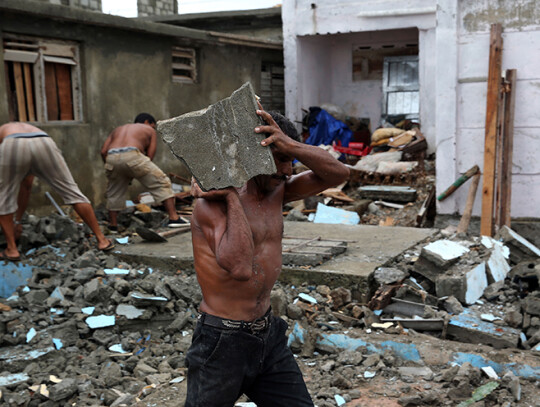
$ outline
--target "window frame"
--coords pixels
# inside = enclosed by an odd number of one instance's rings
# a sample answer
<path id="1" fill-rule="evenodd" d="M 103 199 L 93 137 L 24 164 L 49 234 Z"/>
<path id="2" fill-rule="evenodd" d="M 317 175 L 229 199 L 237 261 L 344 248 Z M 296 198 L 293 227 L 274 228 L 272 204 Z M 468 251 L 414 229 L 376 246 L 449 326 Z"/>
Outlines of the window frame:
<path id="1" fill-rule="evenodd" d="M 183 46 L 178 46 L 174 45 L 171 50 L 171 74 L 172 82 L 176 83 L 193 84 L 198 83 L 198 77 L 197 72 L 198 68 L 197 59 L 197 49 Z M 190 64 L 179 63 L 174 61 L 174 57 L 188 59 L 190 60 Z M 191 75 L 183 75 L 175 74 L 175 70 L 182 71 L 189 71 Z"/>
<path id="2" fill-rule="evenodd" d="M 4 52 L 3 57 L 6 68 L 8 62 L 17 62 L 31 65 L 33 94 L 33 109 L 35 113 L 35 120 L 31 120 L 31 114 L 25 120 L 21 120 L 20 112 L 17 118 L 12 108 L 12 101 L 8 101 L 11 119 L 28 122 L 59 124 L 79 123 L 83 121 L 82 96 L 81 86 L 82 82 L 80 64 L 80 46 L 77 42 L 5 33 L 4 38 Z M 72 118 L 64 120 L 48 119 L 51 114 L 47 104 L 47 84 L 45 63 L 59 64 L 69 66 L 70 92 L 70 100 L 72 108 Z M 26 57 L 27 61 L 22 61 L 26 55 L 16 48 L 27 48 L 32 50 Z M 6 84 L 11 88 L 9 73 L 6 69 L 5 76 Z M 37 54 L 35 61 L 30 62 L 30 53 Z M 25 101 L 27 102 L 28 89 L 25 90 Z M 27 103 L 26 108 L 30 112 L 30 107 Z M 19 61 L 15 55 L 19 54 Z M 57 97 L 59 91 L 55 89 Z M 13 84 L 16 89 L 17 83 Z M 20 103 L 18 98 L 16 104 Z"/>

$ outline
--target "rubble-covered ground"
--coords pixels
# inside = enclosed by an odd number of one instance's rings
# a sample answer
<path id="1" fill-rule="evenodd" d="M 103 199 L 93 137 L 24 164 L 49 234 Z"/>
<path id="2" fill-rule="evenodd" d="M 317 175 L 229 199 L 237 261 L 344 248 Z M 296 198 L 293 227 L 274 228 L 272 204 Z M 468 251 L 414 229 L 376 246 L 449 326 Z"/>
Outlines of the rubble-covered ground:
<path id="1" fill-rule="evenodd" d="M 368 304 L 357 302 L 347 287 L 277 285 L 272 293 L 272 309 L 289 323 L 291 346 L 304 373 L 309 390 L 317 406 L 509 406 L 540 406 L 540 336 L 540 264 L 537 258 L 512 263 L 512 254 L 502 280 L 488 284 L 477 299 L 468 304 L 471 294 L 466 283 L 469 271 L 491 260 L 498 244 L 446 230 L 432 239 L 408 250 L 375 273 L 372 284 L 372 301 Z M 29 281 L 8 298 L 0 298 L 0 405 L 12 406 L 181 406 L 185 393 L 185 354 L 190 344 L 201 295 L 193 270 L 157 270 L 142 264 L 128 264 L 120 261 L 111 253 L 98 252 L 86 228 L 58 216 L 40 218 L 28 217 L 21 242 L 25 254 L 24 265 L 32 272 Z M 441 241 L 449 241 L 468 249 L 452 260 L 437 258 L 437 251 L 425 247 Z M 137 224 L 158 225 L 163 215 L 158 211 L 122 219 L 127 234 Z M 475 318 L 468 328 L 456 329 L 452 320 L 468 312 Z M 494 335 L 479 340 L 484 322 L 494 329 Z M 412 311 L 398 301 L 413 302 Z M 493 274 L 498 270 L 493 265 L 485 267 Z M 424 329 L 427 322 L 435 324 L 435 328 Z M 453 290 L 451 295 L 441 295 L 445 290 Z M 412 328 L 406 324 L 420 324 Z"/>

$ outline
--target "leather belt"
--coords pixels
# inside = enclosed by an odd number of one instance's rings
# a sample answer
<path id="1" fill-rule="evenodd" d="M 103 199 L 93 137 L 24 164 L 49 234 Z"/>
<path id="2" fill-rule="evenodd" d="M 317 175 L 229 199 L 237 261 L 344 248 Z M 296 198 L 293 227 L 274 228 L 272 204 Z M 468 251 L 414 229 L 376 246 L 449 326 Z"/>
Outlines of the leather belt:
<path id="1" fill-rule="evenodd" d="M 271 310 L 269 309 L 266 314 L 262 317 L 250 322 L 248 322 L 241 320 L 233 320 L 222 318 L 204 313 L 199 314 L 199 320 L 201 324 L 223 329 L 247 331 L 253 334 L 259 333 L 267 329 L 270 324 Z"/>

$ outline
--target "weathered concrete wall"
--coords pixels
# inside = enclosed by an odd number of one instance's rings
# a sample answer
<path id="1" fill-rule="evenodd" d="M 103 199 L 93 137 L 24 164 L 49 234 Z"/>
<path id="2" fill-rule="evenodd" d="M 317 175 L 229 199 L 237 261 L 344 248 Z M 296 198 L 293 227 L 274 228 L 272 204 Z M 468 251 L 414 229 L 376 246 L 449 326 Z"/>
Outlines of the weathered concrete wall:
<path id="1" fill-rule="evenodd" d="M 452 182 L 451 175 L 456 177 L 477 163 L 483 169 L 485 120 L 490 29 L 491 24 L 499 22 L 503 28 L 503 49 L 502 70 L 517 69 L 517 74 L 512 179 L 512 217 L 540 217 L 538 209 L 540 202 L 540 163 L 536 158 L 540 152 L 539 132 L 540 128 L 540 117 L 538 113 L 540 106 L 540 73 L 537 68 L 540 63 L 540 8 L 536 0 L 502 1 L 487 0 L 479 1 L 467 0 L 459 3 L 456 23 L 458 52 L 457 65 L 457 112 L 455 146 L 455 173 L 438 180 L 438 187 L 445 188 Z M 440 210 L 444 213 L 460 212 L 466 202 L 467 188 L 459 189 L 453 199 L 441 206 Z M 481 186 L 477 193 L 473 214 L 481 215 Z"/>
<path id="2" fill-rule="evenodd" d="M 75 179 L 83 191 L 95 205 L 103 203 L 106 181 L 100 154 L 101 145 L 107 136 L 115 127 L 132 121 L 138 112 L 150 112 L 157 120 L 173 117 L 193 110 L 197 110 L 228 96 L 246 81 L 251 81 L 255 91 L 259 91 L 261 59 L 279 58 L 280 51 L 276 51 L 230 45 L 221 45 L 206 43 L 193 44 L 185 39 L 127 31 L 121 29 L 34 17 L 28 14 L 0 11 L 0 30 L 4 32 L 75 41 L 80 44 L 83 105 L 83 120 L 79 123 L 35 123 L 53 137 L 62 151 Z M 171 49 L 173 45 L 191 46 L 198 51 L 198 83 L 190 84 L 173 83 L 171 76 Z M 159 139 L 155 162 L 166 172 L 170 172 L 189 177 L 186 169 Z M 51 205 L 42 195 L 49 187 L 36 183 L 31 206 Z M 0 97 L 0 124 L 9 120 L 6 97 Z M 141 188 L 135 181 L 128 198 L 134 198 Z M 0 82 L 0 95 L 5 95 L 5 80 Z M 3 63 L 0 68 L 0 77 L 5 76 Z"/>
<path id="3" fill-rule="evenodd" d="M 96 11 L 102 11 L 102 0 L 36 0 L 43 2 L 58 5 L 62 5 L 76 7 Z"/>
<path id="4" fill-rule="evenodd" d="M 301 109 L 317 103 L 329 102 L 339 104 L 355 115 L 369 114 L 373 123 L 380 114 L 373 102 L 380 94 L 377 83 L 347 84 L 351 39 L 359 40 L 362 34 L 414 27 L 418 28 L 420 96 L 420 113 L 422 130 L 428 141 L 429 152 L 437 152 L 437 192 L 442 192 L 473 164 L 483 165 L 485 115 L 489 51 L 489 31 L 491 23 L 500 22 L 503 27 L 503 69 L 517 69 L 517 74 L 512 195 L 512 217 L 539 217 L 540 193 L 540 165 L 536 159 L 540 145 L 538 141 L 540 86 L 540 73 L 537 68 L 540 62 L 540 8 L 536 0 L 462 0 L 409 0 L 406 7 L 400 1 L 386 0 L 359 3 L 351 0 L 328 2 L 308 0 L 284 0 L 282 13 L 284 36 L 285 76 L 287 116 L 301 121 Z M 464 208 L 468 189 L 466 184 L 449 198 L 438 204 L 438 212 L 443 214 L 460 213 Z M 473 214 L 480 215 L 481 188 L 479 188 Z"/>

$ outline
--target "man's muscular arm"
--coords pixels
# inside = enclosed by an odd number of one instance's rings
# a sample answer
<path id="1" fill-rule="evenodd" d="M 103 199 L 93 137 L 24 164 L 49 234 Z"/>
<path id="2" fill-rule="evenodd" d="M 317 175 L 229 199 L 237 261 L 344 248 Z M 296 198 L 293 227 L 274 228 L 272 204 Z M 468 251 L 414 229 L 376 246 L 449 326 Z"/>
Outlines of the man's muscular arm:
<path id="1" fill-rule="evenodd" d="M 258 110 L 257 113 L 269 124 L 265 126 L 258 126 L 254 131 L 258 133 L 267 133 L 270 135 L 260 143 L 263 145 L 271 146 L 274 150 L 286 155 L 292 159 L 295 158 L 308 167 L 312 171 L 307 171 L 290 177 L 287 181 L 284 200 L 286 202 L 297 200 L 314 195 L 330 187 L 336 186 L 348 179 L 349 175 L 349 169 L 343 164 L 334 158 L 327 152 L 320 148 L 298 142 L 285 135 L 273 119 L 271 115 L 263 110 Z"/>
<path id="2" fill-rule="evenodd" d="M 146 154 L 150 159 L 152 161 L 154 157 L 156 152 L 157 146 L 157 139 L 156 132 L 153 128 L 149 127 L 145 130 L 148 131 L 150 136 L 150 141 L 147 149 Z"/>
<path id="3" fill-rule="evenodd" d="M 207 192 L 203 192 L 196 183 L 192 181 L 192 195 L 198 199 L 193 215 L 195 227 L 199 227 L 215 256 L 216 261 L 221 268 L 228 272 L 233 279 L 242 281 L 249 280 L 252 275 L 252 269 L 254 246 L 251 230 L 237 191 L 233 187 L 229 188 Z"/>
<path id="4" fill-rule="evenodd" d="M 104 163 L 106 162 L 107 154 L 110 145 L 112 141 L 112 137 L 114 132 L 114 130 L 107 138 L 102 146 L 101 151 L 101 156 Z"/>

